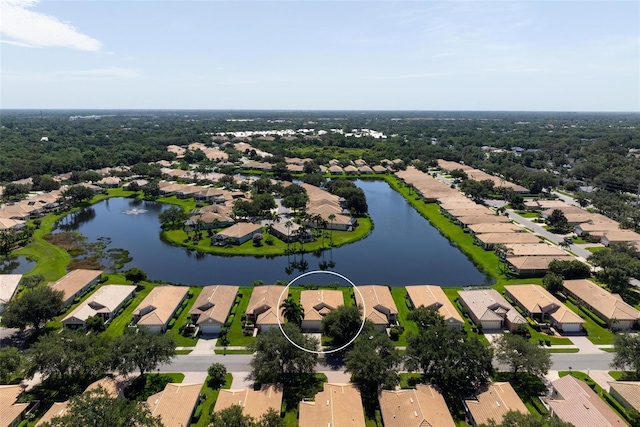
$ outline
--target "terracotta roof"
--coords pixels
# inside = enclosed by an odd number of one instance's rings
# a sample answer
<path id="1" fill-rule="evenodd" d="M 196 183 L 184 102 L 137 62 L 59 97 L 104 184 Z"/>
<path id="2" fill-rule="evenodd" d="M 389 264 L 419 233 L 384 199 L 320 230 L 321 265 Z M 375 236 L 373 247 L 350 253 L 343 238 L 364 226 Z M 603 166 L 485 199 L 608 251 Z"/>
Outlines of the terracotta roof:
<path id="1" fill-rule="evenodd" d="M 607 244 L 617 242 L 629 242 L 640 241 L 640 234 L 630 230 L 614 230 L 610 231 L 606 231 L 602 236 L 601 240 L 605 239 L 607 240 Z"/>
<path id="2" fill-rule="evenodd" d="M 517 269 L 520 270 L 535 270 L 540 271 L 548 269 L 550 263 L 555 260 L 564 261 L 572 261 L 576 259 L 569 255 L 558 256 L 507 256 L 507 262 Z"/>
<path id="3" fill-rule="evenodd" d="M 433 199 L 441 199 L 455 196 L 464 197 L 455 189 L 450 188 L 450 186 L 437 180 L 428 174 L 418 170 L 414 166 L 409 166 L 405 171 L 397 171 L 395 175 L 414 187 L 421 193 L 423 197 Z"/>
<path id="4" fill-rule="evenodd" d="M 557 256 L 555 255 L 564 256 L 568 255 L 563 250 L 556 246 L 552 246 L 545 243 L 525 243 L 523 244 L 507 244 L 506 247 L 511 250 L 513 256 Z"/>
<path id="5" fill-rule="evenodd" d="M 105 377 L 90 384 L 85 390 L 85 393 L 98 388 L 98 387 L 102 387 L 111 397 L 116 398 L 120 396 L 124 390 L 125 386 L 125 383 L 121 381 L 117 381 L 110 377 Z"/>
<path id="6" fill-rule="evenodd" d="M 182 384 L 170 383 L 166 385 L 164 390 L 147 398 L 147 403 L 153 416 L 160 416 L 162 422 L 165 427 L 182 427 L 189 426 L 192 415 L 199 398 L 201 388 L 203 384 Z"/>
<path id="7" fill-rule="evenodd" d="M 0 274 L 0 306 L 11 300 L 16 293 L 18 287 L 23 274 Z"/>
<path id="8" fill-rule="evenodd" d="M 427 308 L 434 308 L 443 316 L 446 323 L 458 322 L 463 325 L 464 320 L 448 298 L 440 286 L 424 285 L 414 285 L 412 286 L 406 286 L 407 293 L 412 302 L 415 307 L 423 306 Z"/>
<path id="9" fill-rule="evenodd" d="M 253 288 L 252 294 L 248 304 L 246 312 L 256 314 L 258 315 L 256 324 L 273 324 L 277 323 L 278 301 L 285 288 L 284 286 L 274 285 L 265 285 L 263 286 L 257 286 Z M 286 291 L 284 296 L 283 294 L 280 304 L 287 298 Z M 269 323 L 265 323 L 268 319 Z"/>
<path id="10" fill-rule="evenodd" d="M 54 417 L 64 416 L 68 408 L 69 400 L 61 402 L 54 402 L 52 406 L 47 411 L 40 419 L 36 424 L 36 427 L 40 426 L 45 423 L 51 422 Z M 0 418 L 4 420 L 1 416 Z"/>
<path id="11" fill-rule="evenodd" d="M 221 324 L 224 324 L 235 301 L 239 288 L 238 286 L 217 285 L 218 286 L 207 286 L 203 288 L 200 294 L 194 303 L 192 308 L 189 312 L 190 315 L 198 315 L 197 323 L 202 324 L 211 320 Z"/>
<path id="12" fill-rule="evenodd" d="M 258 224 L 239 222 L 219 232 L 219 234 L 232 238 L 241 238 L 249 234 L 260 233 L 262 229 L 262 225 Z"/>
<path id="13" fill-rule="evenodd" d="M 338 290 L 302 290 L 300 298 L 300 304 L 302 305 L 304 312 L 304 319 L 308 320 L 317 319 L 322 319 L 323 316 L 321 312 L 324 309 L 333 310 L 339 306 L 344 305 L 344 296 L 342 291 Z"/>
<path id="14" fill-rule="evenodd" d="M 97 279 L 104 272 L 100 270 L 95 270 L 77 269 L 71 271 L 57 281 L 48 285 L 50 287 L 55 290 L 63 291 L 63 300 L 67 302 L 75 295 L 88 286 L 88 284 Z"/>
<path id="15" fill-rule="evenodd" d="M 391 391 L 387 390 L 383 390 L 379 399 L 381 413 L 385 427 L 424 427 L 428 426 L 447 427 L 454 427 L 455 424 L 444 399 L 440 393 L 430 385 L 418 384 L 416 389 Z"/>
<path id="16" fill-rule="evenodd" d="M 599 313 L 604 316 L 607 321 L 614 319 L 623 320 L 630 320 L 634 321 L 640 319 L 640 312 L 630 305 L 623 301 L 619 295 L 612 294 L 604 289 L 600 286 L 586 279 L 578 280 L 565 280 L 563 285 L 567 290 L 592 307 Z"/>
<path id="17" fill-rule="evenodd" d="M 17 403 L 18 397 L 22 394 L 23 390 L 20 385 L 0 385 L 0 419 L 4 425 L 10 426 L 13 421 L 29 406 L 29 403 Z"/>
<path id="18" fill-rule="evenodd" d="M 481 215 L 485 215 L 496 216 L 495 212 L 481 205 L 476 205 L 473 207 L 455 207 L 450 209 L 442 208 L 452 216 L 457 218 L 460 217 L 465 217 Z"/>
<path id="19" fill-rule="evenodd" d="M 617 415 L 613 411 L 588 385 L 572 376 L 568 375 L 552 382 L 554 391 L 551 398 L 545 400 L 553 413 L 559 418 L 576 426 L 596 426 L 600 427 L 627 426 L 627 424 Z"/>
<path id="20" fill-rule="evenodd" d="M 471 399 L 463 401 L 473 417 L 476 425 L 483 424 L 488 424 L 492 418 L 496 423 L 501 423 L 505 414 L 509 411 L 517 411 L 525 414 L 529 413 L 525 405 L 508 382 L 497 382 L 491 384 L 482 392 L 477 395 L 476 399 Z"/>
<path id="21" fill-rule="evenodd" d="M 502 233 L 523 232 L 524 230 L 516 224 L 510 223 L 479 223 L 469 225 L 468 228 L 477 234 L 480 233 Z"/>
<path id="22" fill-rule="evenodd" d="M 364 315 L 366 319 L 370 320 L 375 324 L 389 324 L 389 319 L 385 310 L 392 314 L 399 314 L 388 287 L 379 285 L 370 285 L 368 286 L 358 286 L 357 288 L 360 292 L 356 291 L 354 292 L 357 305 L 364 305 L 365 310 Z M 365 304 L 359 294 L 361 293 Z"/>
<path id="23" fill-rule="evenodd" d="M 270 384 L 266 384 L 262 386 L 261 390 L 257 391 L 250 389 L 241 389 L 233 390 L 221 389 L 215 404 L 214 412 L 218 412 L 237 404 L 243 408 L 243 414 L 248 415 L 257 419 L 270 409 L 274 409 L 278 414 L 281 410 L 283 394 L 282 386 Z"/>
<path id="24" fill-rule="evenodd" d="M 478 320 L 500 320 L 504 317 L 496 312 L 506 313 L 505 317 L 512 323 L 517 324 L 527 324 L 526 320 L 518 312 L 507 300 L 494 289 L 478 289 L 474 290 L 464 290 L 458 292 L 459 297 L 474 315 Z"/>
<path id="25" fill-rule="evenodd" d="M 505 216 L 493 215 L 475 215 L 473 216 L 457 217 L 457 220 L 461 223 L 465 225 L 484 223 L 508 223 L 510 222 L 509 218 Z M 504 234 L 503 232 L 499 234 Z"/>
<path id="26" fill-rule="evenodd" d="M 323 391 L 316 394 L 315 401 L 304 401 L 300 402 L 299 416 L 299 427 L 315 427 L 320 426 L 343 427 L 365 427 L 364 412 L 360 393 L 354 385 L 350 384 L 337 384 L 325 383 L 323 386 Z"/>
<path id="27" fill-rule="evenodd" d="M 111 313 L 116 310 L 121 303 L 129 298 L 136 289 L 136 286 L 130 285 L 105 285 L 101 287 L 62 319 L 63 323 L 73 317 L 80 320 L 85 321 L 86 319 L 99 313 Z"/>
<path id="28" fill-rule="evenodd" d="M 476 239 L 485 244 L 513 244 L 518 243 L 522 244 L 529 243 L 539 243 L 541 239 L 540 237 L 532 233 L 526 232 L 516 232 L 512 233 L 484 233 L 476 234 Z"/>
<path id="29" fill-rule="evenodd" d="M 578 323 L 582 324 L 586 322 L 578 315 L 568 308 L 561 302 L 540 285 L 526 284 L 522 285 L 511 285 L 505 286 L 505 291 L 509 294 L 522 306 L 530 313 L 542 313 L 547 314 L 554 320 L 559 323 Z"/>
<path id="30" fill-rule="evenodd" d="M 640 381 L 612 381 L 608 383 L 613 394 L 614 391 L 630 406 L 636 410 L 640 410 Z"/>
<path id="31" fill-rule="evenodd" d="M 133 312 L 134 316 L 141 316 L 136 325 L 148 326 L 166 325 L 179 305 L 186 296 L 189 290 L 188 287 L 164 285 L 166 286 L 158 286 L 152 289 L 150 293 L 144 299 Z"/>

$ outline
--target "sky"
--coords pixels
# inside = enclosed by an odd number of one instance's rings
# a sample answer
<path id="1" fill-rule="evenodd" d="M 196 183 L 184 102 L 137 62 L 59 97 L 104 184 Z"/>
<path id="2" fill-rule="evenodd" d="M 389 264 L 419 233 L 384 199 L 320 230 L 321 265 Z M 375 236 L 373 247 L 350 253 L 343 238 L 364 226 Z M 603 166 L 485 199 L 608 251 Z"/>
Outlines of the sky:
<path id="1" fill-rule="evenodd" d="M 356 0 L 334 1 L 242 1 L 78 0 L 74 1 L 0 0 L 0 107 L 47 109 L 220 109 L 335 110 L 640 111 L 640 2 L 634 0 L 580 1 L 567 0 L 495 1 L 362 1 Z"/>

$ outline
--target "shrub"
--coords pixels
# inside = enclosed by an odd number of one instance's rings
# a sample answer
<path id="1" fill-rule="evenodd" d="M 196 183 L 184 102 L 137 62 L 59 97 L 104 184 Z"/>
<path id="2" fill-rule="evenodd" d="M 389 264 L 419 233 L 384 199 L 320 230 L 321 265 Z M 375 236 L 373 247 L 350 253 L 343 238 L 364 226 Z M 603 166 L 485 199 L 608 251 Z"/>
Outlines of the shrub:
<path id="1" fill-rule="evenodd" d="M 174 318 L 172 318 L 169 323 L 168 326 L 169 329 L 173 328 L 173 327 L 175 324 L 176 319 Z"/>
<path id="2" fill-rule="evenodd" d="M 230 328 L 233 322 L 234 316 L 236 315 L 232 314 L 231 314 L 225 323 L 225 325 L 223 325 L 227 328 Z"/>

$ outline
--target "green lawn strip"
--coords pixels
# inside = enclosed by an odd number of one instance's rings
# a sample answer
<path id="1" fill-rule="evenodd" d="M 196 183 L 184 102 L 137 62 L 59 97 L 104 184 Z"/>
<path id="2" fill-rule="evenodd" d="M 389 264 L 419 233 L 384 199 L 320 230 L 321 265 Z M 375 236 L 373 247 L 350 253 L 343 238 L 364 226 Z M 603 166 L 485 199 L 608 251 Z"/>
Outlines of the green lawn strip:
<path id="1" fill-rule="evenodd" d="M 580 349 L 576 348 L 556 348 L 550 347 L 552 348 L 544 348 L 550 353 L 578 353 Z"/>
<path id="2" fill-rule="evenodd" d="M 633 371 L 609 371 L 608 373 L 614 380 L 619 381 L 637 381 L 636 373 Z"/>
<path id="3" fill-rule="evenodd" d="M 240 287 L 239 292 L 242 296 L 236 310 L 236 314 L 233 320 L 227 336 L 230 342 L 230 346 L 247 346 L 253 342 L 254 338 L 250 336 L 244 336 L 243 334 L 242 315 L 246 312 L 253 288 L 251 287 Z"/>
<path id="4" fill-rule="evenodd" d="M 536 377 L 524 372 L 519 373 L 514 379 L 512 372 L 496 372 L 492 379 L 499 382 L 509 382 L 525 405 L 531 413 L 546 416 L 548 412 L 538 397 L 546 394 L 546 386 L 543 381 Z"/>
<path id="5" fill-rule="evenodd" d="M 600 350 L 606 352 L 611 353 L 615 353 L 618 351 L 614 348 L 600 348 Z"/>
<path id="6" fill-rule="evenodd" d="M 400 381 L 400 389 L 410 389 L 415 388 L 416 384 L 421 383 L 423 377 L 422 373 L 399 373 Z"/>
<path id="7" fill-rule="evenodd" d="M 398 310 L 398 319 L 400 323 L 404 328 L 404 330 L 395 344 L 397 346 L 407 346 L 407 336 L 410 334 L 418 334 L 418 326 L 413 322 L 408 320 L 407 318 L 411 310 L 407 304 L 409 301 L 405 287 L 392 287 L 391 292 L 393 299 Z"/>
<path id="8" fill-rule="evenodd" d="M 62 313 L 58 316 L 48 322 L 47 323 L 47 327 L 56 330 L 62 329 L 62 320 L 77 307 L 81 304 L 93 294 L 102 285 L 96 283 L 81 295 L 75 299 L 73 303 L 63 309 Z"/>
<path id="9" fill-rule="evenodd" d="M 195 424 L 196 427 L 205 427 L 209 425 L 214 406 L 220 391 L 219 389 L 213 389 L 208 385 L 210 377 L 207 377 L 201 391 L 201 395 L 206 396 L 205 401 L 200 404 L 193 413 L 198 416 L 198 407 L 200 407 L 200 416 Z M 222 388 L 225 389 L 230 389 L 233 378 L 231 373 L 227 373 L 225 377 L 225 383 Z"/>
<path id="10" fill-rule="evenodd" d="M 531 326 L 527 324 L 527 327 L 531 336 L 530 341 L 535 343 L 539 343 L 541 339 L 544 342 L 548 341 L 552 345 L 572 345 L 572 341 L 568 338 L 551 336 L 541 332 L 534 330 Z"/>
<path id="11" fill-rule="evenodd" d="M 530 211 L 515 211 L 516 214 L 524 218 L 535 218 L 539 217 L 539 213 Z"/>
<path id="12" fill-rule="evenodd" d="M 211 244 L 211 239 L 205 235 L 196 245 L 191 241 L 184 230 L 180 229 L 175 230 L 166 230 L 161 233 L 161 238 L 165 241 L 172 244 L 190 249 L 214 254 L 227 255 L 262 256 L 285 255 L 287 250 L 301 250 L 302 246 L 298 243 L 290 245 L 273 236 L 273 245 L 268 245 L 263 242 L 260 246 L 254 246 L 252 239 L 240 245 L 222 246 L 216 246 Z M 358 218 L 358 226 L 352 231 L 327 231 L 331 236 L 324 239 L 320 238 L 312 242 L 305 243 L 303 249 L 306 253 L 317 251 L 330 249 L 330 240 L 334 241 L 332 246 L 337 247 L 360 240 L 368 236 L 374 226 L 370 218 Z M 266 235 L 266 230 L 263 229 L 263 235 Z"/>
<path id="13" fill-rule="evenodd" d="M 619 416 L 624 419 L 629 420 L 629 415 L 623 406 L 607 392 L 600 387 L 593 379 L 583 372 L 577 371 L 559 371 L 558 373 L 559 377 L 563 377 L 567 375 L 570 375 L 584 382 Z"/>
<path id="14" fill-rule="evenodd" d="M 247 349 L 241 350 L 233 349 L 215 348 L 214 350 L 214 354 L 228 355 L 241 354 L 252 354 L 255 353 L 251 350 Z"/>
<path id="15" fill-rule="evenodd" d="M 168 197 L 160 197 L 155 200 L 156 202 L 170 204 L 179 206 L 183 208 L 186 213 L 196 208 L 197 204 L 193 198 L 179 198 L 175 196 L 170 196 Z"/>
<path id="16" fill-rule="evenodd" d="M 588 247 L 587 250 L 588 251 L 592 253 L 595 253 L 600 251 L 606 249 L 605 247 Z"/>
<path id="17" fill-rule="evenodd" d="M 192 308 L 195 301 L 202 291 L 203 287 L 193 287 L 189 289 L 192 297 L 187 300 L 187 304 L 179 315 L 172 328 L 167 331 L 167 334 L 172 335 L 176 341 L 176 345 L 182 347 L 188 347 L 195 346 L 198 339 L 193 337 L 186 337 L 181 334 L 180 331 L 187 322 L 189 315 L 189 311 Z"/>
<path id="18" fill-rule="evenodd" d="M 107 328 L 104 333 L 106 335 L 113 338 L 123 334 L 127 326 L 131 321 L 133 317 L 133 312 L 146 296 L 150 293 L 154 286 L 146 282 L 139 284 L 134 297 L 123 311 L 114 319 L 109 323 Z"/>
<path id="19" fill-rule="evenodd" d="M 193 351 L 191 350 L 176 350 L 176 354 L 179 355 L 187 355 L 191 353 Z"/>
<path id="20" fill-rule="evenodd" d="M 587 334 L 588 339 L 593 343 L 597 345 L 600 344 L 613 344 L 615 335 L 613 332 L 600 326 L 592 319 L 587 315 L 579 310 L 580 309 L 567 299 L 564 304 L 586 321 L 583 326 Z"/>

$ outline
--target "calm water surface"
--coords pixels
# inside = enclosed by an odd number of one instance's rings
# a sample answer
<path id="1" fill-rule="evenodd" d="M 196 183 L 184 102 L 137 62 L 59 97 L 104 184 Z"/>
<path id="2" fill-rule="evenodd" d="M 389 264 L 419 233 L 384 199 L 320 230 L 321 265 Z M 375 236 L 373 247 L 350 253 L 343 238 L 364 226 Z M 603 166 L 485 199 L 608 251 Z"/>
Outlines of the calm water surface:
<path id="1" fill-rule="evenodd" d="M 11 256 L 7 257 L 0 257 L 0 274 L 24 274 L 28 272 L 36 266 L 36 262 L 28 260 L 24 257 L 20 256 Z"/>
<path id="2" fill-rule="evenodd" d="M 322 263 L 331 265 L 330 269 L 347 277 L 357 284 L 382 284 L 394 286 L 413 284 L 435 284 L 443 286 L 462 286 L 486 283 L 487 277 L 477 269 L 461 251 L 456 248 L 410 206 L 403 197 L 394 191 L 384 182 L 357 181 L 357 185 L 365 191 L 374 228 L 373 232 L 365 239 L 315 256 L 311 254 L 270 258 L 242 257 L 225 257 L 199 253 L 170 245 L 159 240 L 160 226 L 156 216 L 167 206 L 153 202 L 145 202 L 121 198 L 109 199 L 92 206 L 85 211 L 62 221 L 65 229 L 78 230 L 91 241 L 104 236 L 112 238 L 111 248 L 126 248 L 134 260 L 124 268 L 137 267 L 146 271 L 150 279 L 191 285 L 224 284 L 249 285 L 257 279 L 271 284 L 278 280 L 291 280 L 303 271 L 319 270 Z M 336 281 L 334 275 L 314 275 L 309 278 L 319 284 Z"/>

